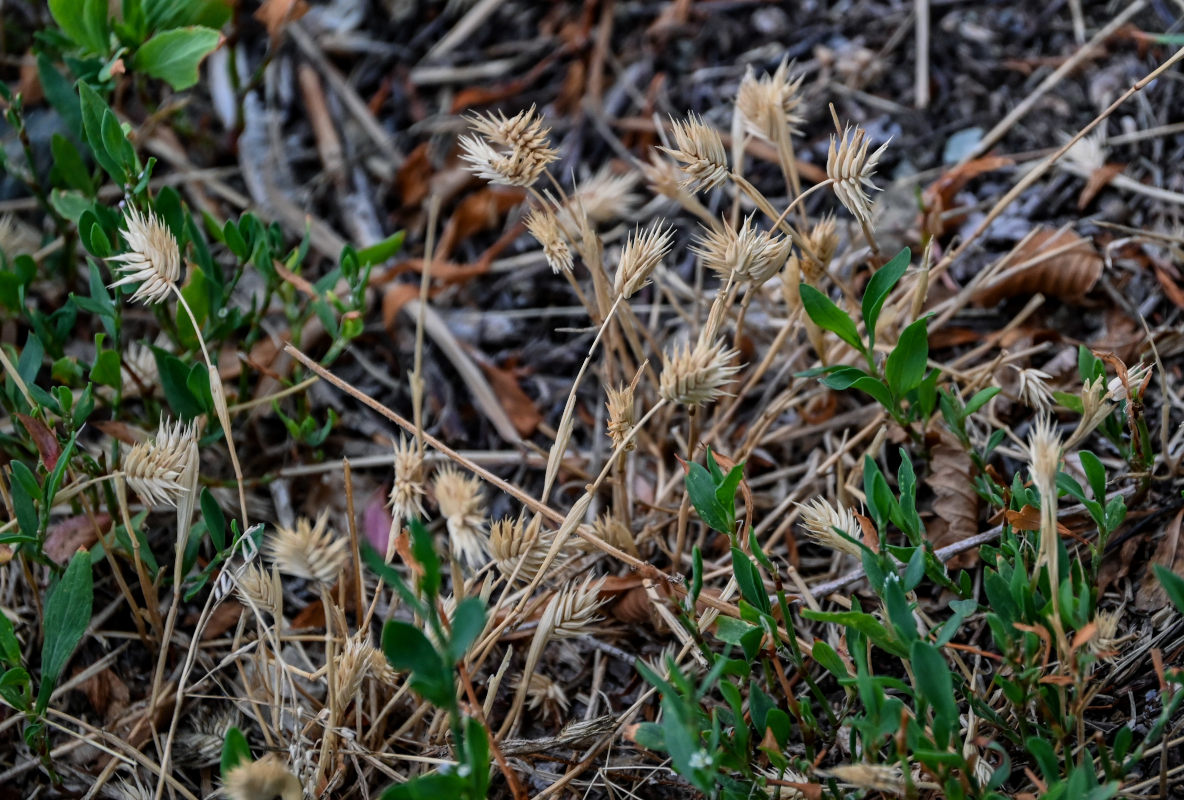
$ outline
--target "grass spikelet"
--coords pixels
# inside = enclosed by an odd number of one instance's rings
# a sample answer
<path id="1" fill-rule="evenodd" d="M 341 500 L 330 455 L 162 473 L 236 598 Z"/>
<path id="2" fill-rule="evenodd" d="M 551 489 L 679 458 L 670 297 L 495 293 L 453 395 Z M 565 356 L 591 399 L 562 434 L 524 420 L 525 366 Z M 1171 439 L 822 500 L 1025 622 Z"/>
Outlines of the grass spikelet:
<path id="1" fill-rule="evenodd" d="M 827 176 L 833 181 L 832 188 L 843 206 L 864 225 L 871 224 L 871 200 L 864 187 L 879 191 L 871 179 L 879 160 L 887 146 L 887 142 L 869 154 L 870 141 L 865 130 L 858 126 L 853 129 L 847 127 L 840 136 L 831 136 L 826 168 Z"/>
<path id="2" fill-rule="evenodd" d="M 445 518 L 449 536 L 449 544 L 453 557 L 475 568 L 486 560 L 489 548 L 488 538 L 484 531 L 486 522 L 481 495 L 481 485 L 477 478 L 463 474 L 450 465 L 438 472 L 435 478 L 433 489 L 441 515 Z"/>
<path id="3" fill-rule="evenodd" d="M 814 542 L 829 549 L 845 553 L 857 559 L 862 557 L 862 548 L 835 532 L 836 528 L 858 542 L 862 538 L 860 528 L 852 510 L 846 507 L 838 508 L 831 505 L 825 498 L 817 497 L 806 503 L 800 505 L 800 523 Z"/>
<path id="4" fill-rule="evenodd" d="M 516 573 L 516 581 L 525 584 L 532 582 L 544 562 L 551 542 L 550 536 L 540 529 L 539 523 L 533 523 L 526 527 L 521 519 L 504 518 L 494 522 L 491 527 L 490 540 L 490 550 L 499 572 L 508 579 Z"/>
<path id="5" fill-rule="evenodd" d="M 721 339 L 711 344 L 699 342 L 694 345 L 684 344 L 681 349 L 677 346 L 663 357 L 663 367 L 660 378 L 659 393 L 666 400 L 673 403 L 691 406 L 706 405 L 727 394 L 724 388 L 741 368 L 732 363 L 739 355 L 738 351 L 728 348 Z"/>
<path id="6" fill-rule="evenodd" d="M 591 177 L 580 183 L 559 212 L 561 222 L 567 229 L 570 215 L 581 215 L 594 224 L 599 225 L 631 216 L 641 199 L 635 190 L 639 182 L 639 173 L 633 170 L 615 175 L 607 164 Z M 576 231 L 579 227 L 572 216 L 570 229 Z"/>
<path id="7" fill-rule="evenodd" d="M 129 251 L 107 259 L 118 264 L 114 270 L 120 278 L 108 287 L 113 288 L 136 283 L 140 284 L 130 299 L 148 304 L 156 304 L 167 298 L 180 276 L 180 254 L 177 241 L 162 219 L 151 212 L 143 213 L 131 207 L 124 217 L 125 228 L 123 234 Z"/>
<path id="8" fill-rule="evenodd" d="M 556 215 L 544 209 L 535 208 L 525 217 L 524 224 L 533 237 L 542 245 L 545 258 L 554 273 L 571 272 L 574 264 L 572 252 L 562 235 Z"/>
<path id="9" fill-rule="evenodd" d="M 508 118 L 502 113 L 470 117 L 470 123 L 476 135 L 461 136 L 462 159 L 470 164 L 469 168 L 475 175 L 496 184 L 524 187 L 533 185 L 551 162 L 557 158 L 558 152 L 550 147 L 549 132 L 533 107 Z"/>
<path id="10" fill-rule="evenodd" d="M 394 449 L 394 481 L 388 498 L 392 517 L 396 525 L 407 519 L 424 513 L 423 498 L 425 491 L 423 480 L 423 468 L 422 459 L 414 444 L 401 435 Z"/>
<path id="11" fill-rule="evenodd" d="M 906 780 L 900 769 L 896 766 L 864 764 L 848 764 L 831 767 L 825 774 L 835 778 L 842 782 L 861 789 L 882 792 L 898 796 L 904 796 L 907 787 Z"/>
<path id="12" fill-rule="evenodd" d="M 804 123 L 804 118 L 796 112 L 801 102 L 800 88 L 803 80 L 802 76 L 791 77 L 788 61 L 782 61 L 774 73 L 757 78 L 752 66 L 748 67 L 737 92 L 736 105 L 745 123 L 745 128 L 751 135 L 771 143 L 776 143 L 780 135 L 779 130 L 783 125 L 793 134 L 798 133 L 798 127 Z"/>
<path id="13" fill-rule="evenodd" d="M 328 511 L 319 515 L 314 525 L 305 517 L 298 518 L 295 528 L 278 527 L 268 540 L 266 547 L 268 556 L 282 573 L 324 584 L 331 584 L 339 577 L 349 557 L 348 539 L 338 538 L 328 526 Z"/>
<path id="14" fill-rule="evenodd" d="M 570 703 L 565 691 L 560 684 L 542 672 L 535 671 L 529 675 L 526 688 L 526 706 L 533 711 L 541 710 L 544 715 L 555 720 L 561 719 L 568 710 Z M 523 680 L 523 676 L 519 676 L 519 684 Z"/>
<path id="15" fill-rule="evenodd" d="M 124 460 L 123 472 L 128 485 L 150 505 L 166 505 L 177 506 L 189 490 L 185 477 L 197 468 L 198 457 L 196 420 L 187 425 L 178 420 L 171 424 L 162 418 L 157 434 L 151 439 L 134 445 Z"/>
<path id="16" fill-rule="evenodd" d="M 270 570 L 265 570 L 256 564 L 249 564 L 237 578 L 236 591 L 244 605 L 251 606 L 269 614 L 276 620 L 281 619 L 283 603 L 282 585 L 279 573 L 274 567 Z"/>
<path id="17" fill-rule="evenodd" d="M 693 250 L 709 268 L 726 280 L 730 275 L 737 282 L 747 281 L 759 285 L 765 283 L 784 265 L 789 253 L 791 243 L 787 238 L 754 228 L 752 216 L 748 216 L 738 230 L 727 222 L 715 229 L 708 229 Z"/>
<path id="18" fill-rule="evenodd" d="M 636 415 L 633 385 L 623 385 L 618 388 L 606 386 L 606 404 L 608 415 L 606 430 L 615 447 L 621 447 L 624 442 L 622 452 L 627 452 L 635 449 L 636 443 L 634 439 L 627 439 L 629 433 L 636 423 Z"/>
<path id="19" fill-rule="evenodd" d="M 639 553 L 634 536 L 625 523 L 613 516 L 609 511 L 597 517 L 593 524 L 594 532 L 607 543 L 635 557 L 639 557 Z"/>
<path id="20" fill-rule="evenodd" d="M 680 184 L 681 188 L 694 192 L 713 189 L 721 185 L 729 175 L 725 148 L 718 132 L 705 124 L 698 115 L 692 114 L 684 121 L 672 120 L 672 131 L 676 146 L 672 148 L 660 148 L 680 162 L 684 178 Z"/>
<path id="21" fill-rule="evenodd" d="M 279 758 L 273 754 L 268 754 L 258 760 L 240 763 L 227 774 L 224 781 L 224 791 L 229 800 L 274 800 L 277 796 L 284 800 L 301 800 L 303 792 L 300 782 Z"/>
<path id="22" fill-rule="evenodd" d="M 589 576 L 580 584 L 570 583 L 554 595 L 543 613 L 543 617 L 550 631 L 550 637 L 555 639 L 574 638 L 585 634 L 588 628 L 600 618 L 595 614 L 605 601 L 600 598 L 600 590 L 604 580 Z M 545 624 L 540 621 L 540 629 Z"/>
<path id="23" fill-rule="evenodd" d="M 802 271 L 808 283 L 817 287 L 828 269 L 839 244 L 839 239 L 836 221 L 832 214 L 827 214 L 814 224 L 808 235 L 809 252 L 802 255 Z"/>
<path id="24" fill-rule="evenodd" d="M 647 229 L 643 232 L 637 231 L 628 239 L 622 251 L 615 278 L 614 289 L 627 299 L 649 283 L 653 272 L 669 251 L 673 244 L 673 228 L 659 223 Z"/>

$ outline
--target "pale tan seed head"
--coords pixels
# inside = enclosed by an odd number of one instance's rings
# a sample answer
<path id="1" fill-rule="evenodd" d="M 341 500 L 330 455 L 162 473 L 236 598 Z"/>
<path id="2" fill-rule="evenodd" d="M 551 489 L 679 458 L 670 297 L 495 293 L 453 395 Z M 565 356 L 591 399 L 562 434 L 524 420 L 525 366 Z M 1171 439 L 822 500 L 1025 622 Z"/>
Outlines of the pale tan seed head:
<path id="1" fill-rule="evenodd" d="M 600 597 L 600 591 L 604 582 L 603 578 L 597 579 L 590 575 L 581 583 L 572 582 L 566 585 L 552 597 L 545 609 L 540 622 L 540 629 L 544 628 L 544 621 L 550 631 L 550 636 L 555 639 L 574 638 L 584 635 L 599 618 L 596 613 L 605 600 Z"/>
<path id="2" fill-rule="evenodd" d="M 347 638 L 337 656 L 336 669 L 334 673 L 335 684 L 334 695 L 343 704 L 347 705 L 358 693 L 366 677 L 377 677 L 390 668 L 384 656 L 373 644 L 369 635 L 359 632 Z"/>
<path id="3" fill-rule="evenodd" d="M 266 550 L 269 557 L 281 573 L 325 584 L 331 584 L 339 578 L 349 557 L 348 539 L 338 537 L 328 526 L 328 510 L 320 513 L 314 525 L 305 517 L 298 517 L 295 528 L 277 527 L 267 541 Z"/>
<path id="4" fill-rule="evenodd" d="M 178 761 L 184 765 L 198 768 L 211 766 L 219 763 L 227 729 L 238 722 L 238 713 L 233 709 L 218 709 L 202 704 L 195 713 L 187 716 L 188 726 L 178 732 L 174 754 Z"/>
<path id="5" fill-rule="evenodd" d="M 138 209 L 130 208 L 124 218 L 125 229 L 123 233 L 129 251 L 107 259 L 118 264 L 113 270 L 121 277 L 108 287 L 112 288 L 137 283 L 141 284 L 130 298 L 133 302 L 141 301 L 152 305 L 166 300 L 180 276 L 180 254 L 178 244 L 172 233 L 162 220 L 151 212 L 141 213 Z"/>
<path id="6" fill-rule="evenodd" d="M 477 566 L 486 561 L 489 548 L 488 538 L 485 532 L 486 521 L 481 494 L 480 481 L 475 477 L 465 475 L 449 465 L 439 471 L 434 480 L 433 489 L 441 515 L 446 519 L 450 547 L 453 557 L 473 567 Z"/>
<path id="7" fill-rule="evenodd" d="M 727 178 L 729 173 L 724 145 L 718 132 L 705 124 L 698 115 L 692 114 L 684 121 L 672 120 L 672 132 L 676 146 L 672 148 L 660 148 L 680 162 L 684 178 L 680 184 L 681 188 L 694 192 L 719 187 Z"/>
<path id="8" fill-rule="evenodd" d="M 1041 495 L 1041 503 L 1055 506 L 1057 494 L 1056 479 L 1061 453 L 1061 439 L 1053 425 L 1050 417 L 1046 415 L 1039 415 L 1029 433 L 1027 451 L 1031 476 Z"/>
<path id="9" fill-rule="evenodd" d="M 781 273 L 782 295 L 788 309 L 792 313 L 801 307 L 800 286 L 803 276 L 801 261 L 796 254 L 791 253 L 787 260 L 784 268 Z"/>
<path id="10" fill-rule="evenodd" d="M 572 252 L 562 234 L 556 215 L 543 208 L 534 208 L 529 212 L 524 221 L 526 228 L 543 247 L 543 252 L 548 264 L 556 275 L 562 272 L 571 273 L 574 263 Z"/>
<path id="11" fill-rule="evenodd" d="M 303 791 L 300 781 L 275 754 L 269 753 L 258 760 L 240 763 L 225 776 L 223 790 L 229 800 L 274 800 L 277 796 L 284 800 L 303 800 Z"/>
<path id="12" fill-rule="evenodd" d="M 750 282 L 758 286 L 763 284 L 784 265 L 790 251 L 791 242 L 786 238 L 756 228 L 753 224 L 753 216 L 748 216 L 738 230 L 725 220 L 718 228 L 707 229 L 692 250 L 698 255 L 704 264 L 714 271 L 723 279 L 730 277 L 737 282 Z"/>
<path id="13" fill-rule="evenodd" d="M 858 545 L 835 532 L 836 528 L 847 536 L 857 541 L 862 541 L 861 529 L 851 509 L 846 507 L 836 508 L 824 498 L 816 497 L 807 503 L 799 505 L 800 513 L 800 523 L 814 542 L 831 550 L 845 553 L 858 559 L 862 557 L 862 550 Z"/>
<path id="14" fill-rule="evenodd" d="M 832 187 L 840 202 L 858 219 L 865 224 L 871 222 L 871 200 L 864 187 L 879 191 L 871 179 L 879 160 L 887 146 L 888 142 L 869 154 L 870 141 L 865 130 L 857 126 L 853 130 L 849 127 L 845 129 L 841 137 L 831 136 L 826 169 L 827 175 L 833 182 Z"/>
<path id="15" fill-rule="evenodd" d="M 557 158 L 558 153 L 550 147 L 549 132 L 533 107 L 508 118 L 502 113 L 470 117 L 470 123 L 476 135 L 461 136 L 462 160 L 469 162 L 469 169 L 477 176 L 498 184 L 526 187 L 534 184 L 549 164 Z"/>
<path id="16" fill-rule="evenodd" d="M 673 350 L 663 355 L 663 366 L 659 383 L 659 395 L 671 403 L 693 406 L 706 405 L 727 394 L 725 388 L 740 369 L 740 365 L 732 363 L 739 357 L 739 352 L 726 346 L 722 339 L 711 343 L 697 342 L 693 347 L 689 344 L 684 344 L 681 349 L 676 345 Z"/>
<path id="17" fill-rule="evenodd" d="M 610 512 L 606 512 L 597 517 L 593 524 L 593 528 L 596 535 L 609 544 L 635 557 L 639 557 L 639 553 L 634 536 L 627 525 Z"/>
<path id="18" fill-rule="evenodd" d="M 797 112 L 801 102 L 800 90 L 804 76 L 791 76 L 788 62 L 783 60 L 773 75 L 767 73 L 758 78 L 750 65 L 737 91 L 736 106 L 745 122 L 745 128 L 751 135 L 775 144 L 783 132 L 793 135 L 798 133 L 798 127 L 804 123 L 804 118 Z"/>
<path id="19" fill-rule="evenodd" d="M 526 691 L 527 707 L 533 711 L 541 710 L 544 715 L 554 720 L 562 719 L 568 710 L 570 703 L 562 686 L 544 673 L 536 670 L 530 674 Z M 520 675 L 516 684 L 521 685 L 524 677 Z"/>
<path id="20" fill-rule="evenodd" d="M 675 200 L 685 196 L 687 192 L 682 188 L 683 175 L 680 169 L 670 161 L 662 158 L 655 153 L 651 151 L 648 162 L 641 162 L 640 169 L 651 191 L 659 195 Z"/>
<path id="21" fill-rule="evenodd" d="M 839 244 L 839 236 L 836 222 L 833 214 L 826 214 L 812 228 L 808 235 L 809 249 L 817 259 L 805 252 L 802 257 L 802 268 L 808 282 L 812 285 L 817 286 L 828 269 Z"/>
<path id="22" fill-rule="evenodd" d="M 576 209 L 593 224 L 598 225 L 629 217 L 634 213 L 640 201 L 639 195 L 635 192 L 640 176 L 637 171 L 631 170 L 618 174 L 613 172 L 607 164 L 591 177 L 580 183 L 558 213 L 565 229 L 578 230 L 580 225 L 574 223 Z M 570 225 L 565 216 L 569 214 L 573 217 Z"/>
<path id="23" fill-rule="evenodd" d="M 534 580 L 546 559 L 554 534 L 541 529 L 541 525 L 534 521 L 528 526 L 521 520 L 507 517 L 496 521 L 491 525 L 490 542 L 490 551 L 500 573 L 509 580 L 513 575 L 518 583 L 527 584 Z"/>
<path id="24" fill-rule="evenodd" d="M 820 770 L 819 774 L 829 775 L 844 783 L 862 789 L 882 792 L 902 797 L 906 793 L 907 784 L 903 772 L 896 766 L 858 763 L 832 767 L 824 772 Z"/>
<path id="25" fill-rule="evenodd" d="M 620 257 L 614 283 L 614 290 L 627 299 L 649 283 L 653 272 L 673 246 L 674 232 L 673 227 L 657 223 L 644 231 L 636 230 L 627 240 Z"/>
<path id="26" fill-rule="evenodd" d="M 636 442 L 634 438 L 626 438 L 636 423 L 636 416 L 634 392 L 634 385 L 622 385 L 617 388 L 606 386 L 606 404 L 608 415 L 606 430 L 616 449 L 621 447 L 623 452 L 628 452 L 636 448 Z"/>
<path id="27" fill-rule="evenodd" d="M 401 435 L 394 449 L 394 479 L 389 496 L 389 501 L 392 518 L 396 525 L 401 525 L 404 520 L 417 516 L 422 516 L 424 512 L 423 499 L 425 492 L 423 477 L 423 461 L 415 444 Z"/>
<path id="28" fill-rule="evenodd" d="M 279 571 L 273 566 L 271 570 L 266 570 L 255 564 L 248 564 L 236 580 L 236 592 L 244 605 L 257 609 L 261 612 L 270 614 L 272 618 L 278 620 L 282 618 L 283 598 L 281 581 Z"/>
<path id="29" fill-rule="evenodd" d="M 1018 374 L 1018 386 L 1017 393 L 1021 401 L 1038 412 L 1045 413 L 1050 412 L 1055 402 L 1051 389 L 1047 382 L 1052 380 L 1052 376 L 1041 370 L 1033 368 L 1021 368 L 1011 365 Z"/>
<path id="30" fill-rule="evenodd" d="M 153 396 L 160 387 L 160 379 L 157 361 L 152 350 L 142 343 L 134 342 L 124 351 L 121 361 L 121 391 L 124 399 Z"/>
<path id="31" fill-rule="evenodd" d="M 149 505 L 166 505 L 177 506 L 190 490 L 186 479 L 197 466 L 199 459 L 196 420 L 187 425 L 178 420 L 171 424 L 162 417 L 156 437 L 134 445 L 125 458 L 123 472 L 128 485 Z"/>

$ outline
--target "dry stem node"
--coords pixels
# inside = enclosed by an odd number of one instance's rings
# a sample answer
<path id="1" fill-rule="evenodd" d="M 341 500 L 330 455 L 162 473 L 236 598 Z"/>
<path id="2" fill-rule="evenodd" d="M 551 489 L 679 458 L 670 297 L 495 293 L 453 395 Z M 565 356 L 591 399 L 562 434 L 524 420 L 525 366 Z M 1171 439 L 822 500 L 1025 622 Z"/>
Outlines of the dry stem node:
<path id="1" fill-rule="evenodd" d="M 168 505 L 177 506 L 189 489 L 184 477 L 197 468 L 199 457 L 197 445 L 196 420 L 187 425 L 177 420 L 172 426 L 162 417 L 156 437 L 147 441 L 139 443 L 132 447 L 124 462 L 124 474 L 128 485 L 150 505 Z"/>
<path id="2" fill-rule="evenodd" d="M 131 207 L 124 217 L 124 238 L 129 248 L 128 252 L 107 259 L 118 264 L 113 270 L 121 277 L 108 287 L 113 288 L 135 283 L 141 284 L 129 299 L 154 305 L 165 300 L 180 277 L 180 255 L 177 241 L 162 219 L 151 212 L 143 213 Z"/>
<path id="3" fill-rule="evenodd" d="M 490 544 L 484 531 L 485 517 L 482 503 L 480 482 L 476 477 L 466 476 L 450 465 L 437 473 L 434 483 L 434 492 L 441 515 L 446 519 L 450 549 L 454 558 L 467 564 L 472 568 L 485 562 Z"/>
<path id="4" fill-rule="evenodd" d="M 858 219 L 865 225 L 871 222 L 871 201 L 863 186 L 879 191 L 871 180 L 879 159 L 887 147 L 888 141 L 875 151 L 869 154 L 870 141 L 865 130 L 857 126 L 853 130 L 849 127 L 844 130 L 841 139 L 835 136 L 831 137 L 826 168 L 827 175 L 833 182 L 833 189 L 840 202 Z"/>
<path id="5" fill-rule="evenodd" d="M 669 402 L 692 406 L 700 406 L 714 401 L 727 393 L 724 388 L 739 370 L 740 366 L 732 363 L 739 355 L 738 351 L 728 348 L 721 339 L 709 344 L 700 341 L 693 346 L 684 343 L 681 350 L 676 346 L 670 353 L 664 354 L 659 390 L 661 396 Z"/>
<path id="6" fill-rule="evenodd" d="M 557 158 L 558 152 L 551 148 L 548 136 L 549 132 L 533 107 L 508 118 L 500 112 L 486 116 L 476 115 L 470 118 L 470 124 L 477 135 L 461 136 L 460 143 L 463 151 L 462 160 L 469 162 L 471 171 L 478 176 L 497 184 L 525 187 L 533 185 L 551 162 Z"/>
<path id="7" fill-rule="evenodd" d="M 659 148 L 681 162 L 684 178 L 679 187 L 690 191 L 709 190 L 720 186 L 729 175 L 725 148 L 718 132 L 705 124 L 698 115 L 692 114 L 683 123 L 672 119 L 672 131 L 676 144 L 675 148 Z"/>
<path id="8" fill-rule="evenodd" d="M 328 528 L 328 510 L 319 515 L 314 526 L 307 518 L 299 517 L 295 528 L 278 527 L 267 542 L 267 554 L 282 573 L 330 585 L 339 577 L 349 556 L 348 539 L 337 538 L 332 530 Z"/>

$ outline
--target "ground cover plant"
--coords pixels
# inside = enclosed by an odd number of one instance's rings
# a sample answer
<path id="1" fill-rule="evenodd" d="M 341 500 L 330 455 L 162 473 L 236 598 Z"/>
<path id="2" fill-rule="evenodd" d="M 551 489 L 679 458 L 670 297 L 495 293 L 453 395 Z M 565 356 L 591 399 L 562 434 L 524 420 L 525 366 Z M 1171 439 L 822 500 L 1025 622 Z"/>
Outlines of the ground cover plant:
<path id="1" fill-rule="evenodd" d="M 1046 798 L 1175 797 L 1184 782 L 1184 481 L 1182 232 L 1181 21 L 1156 4 L 1064 4 L 1045 11 L 964 3 L 850 3 L 829 10 L 762 3 L 353 3 L 54 0 L 6 7 L 0 151 L 0 503 L 0 798 L 772 797 Z"/>

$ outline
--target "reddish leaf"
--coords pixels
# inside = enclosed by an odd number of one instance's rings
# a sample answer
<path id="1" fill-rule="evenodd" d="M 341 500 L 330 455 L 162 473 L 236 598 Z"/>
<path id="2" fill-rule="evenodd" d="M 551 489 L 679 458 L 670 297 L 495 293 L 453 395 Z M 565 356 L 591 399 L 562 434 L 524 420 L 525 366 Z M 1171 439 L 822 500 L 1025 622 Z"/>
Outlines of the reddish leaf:
<path id="1" fill-rule="evenodd" d="M 521 388 L 513 373 L 481 360 L 477 360 L 500 402 L 520 436 L 527 437 L 533 434 L 542 420 L 542 416 L 533 402 Z"/>
<path id="2" fill-rule="evenodd" d="M 111 528 L 111 517 L 106 513 L 95 514 L 93 524 L 91 519 L 84 515 L 73 516 L 51 524 L 48 530 L 44 546 L 44 553 L 55 562 L 64 566 L 79 549 L 88 548 L 98 540 L 100 532 L 104 533 Z"/>
<path id="3" fill-rule="evenodd" d="M 1088 179 L 1079 196 L 1077 205 L 1079 210 L 1085 209 L 1100 190 L 1110 183 L 1117 175 L 1121 174 L 1126 164 L 1116 163 L 1107 163 L 1095 170 Z"/>
<path id="4" fill-rule="evenodd" d="M 54 469 L 60 454 L 60 447 L 56 437 L 41 421 L 18 412 L 16 415 L 31 436 L 43 463 L 50 472 Z"/>

